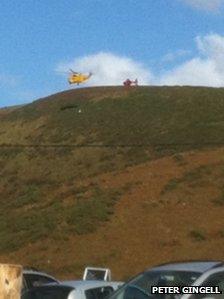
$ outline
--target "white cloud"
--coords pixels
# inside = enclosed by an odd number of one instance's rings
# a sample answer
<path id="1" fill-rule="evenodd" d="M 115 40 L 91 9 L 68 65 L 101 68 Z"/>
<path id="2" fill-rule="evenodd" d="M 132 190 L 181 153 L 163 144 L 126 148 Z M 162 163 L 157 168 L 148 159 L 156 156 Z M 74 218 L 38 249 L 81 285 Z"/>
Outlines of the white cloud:
<path id="1" fill-rule="evenodd" d="M 220 9 L 224 2 L 223 0 L 183 0 L 185 3 L 193 7 L 193 8 L 205 10 L 210 11 L 218 11 Z"/>
<path id="2" fill-rule="evenodd" d="M 204 37 L 197 37 L 196 40 L 198 52 L 198 55 L 192 59 L 176 67 L 165 73 L 158 79 L 157 83 L 163 85 L 191 85 L 212 86 L 217 87 L 224 86 L 224 37 L 216 34 L 211 34 Z"/>
<path id="3" fill-rule="evenodd" d="M 163 62 L 172 62 L 176 60 L 177 59 L 185 57 L 191 54 L 191 51 L 187 50 L 180 49 L 174 52 L 170 52 L 163 56 L 161 60 Z"/>
<path id="4" fill-rule="evenodd" d="M 88 82 L 87 84 L 90 86 L 107 85 L 122 85 L 123 81 L 128 78 L 133 79 L 138 78 L 142 85 L 149 84 L 153 81 L 153 76 L 151 72 L 147 69 L 140 63 L 133 60 L 129 58 L 116 55 L 111 53 L 101 52 L 96 54 L 82 57 L 76 59 L 70 62 L 65 63 L 61 63 L 57 66 L 56 71 L 62 72 L 67 71 L 71 68 L 79 72 L 83 72 L 87 73 L 91 71 L 94 74 Z"/>
<path id="5" fill-rule="evenodd" d="M 122 57 L 111 53 L 106 53 L 102 52 L 97 54 L 81 57 L 70 62 L 58 64 L 56 70 L 60 72 L 63 71 L 68 71 L 70 67 L 76 71 L 88 73 L 91 70 L 94 74 L 92 77 L 85 85 L 90 86 L 121 85 L 126 78 L 134 79 L 138 77 L 139 85 L 184 85 L 201 86 L 224 87 L 224 36 L 216 34 L 209 34 L 209 35 L 196 37 L 195 41 L 197 48 L 197 54 L 192 58 L 171 68 L 167 71 L 164 70 L 160 71 L 160 75 L 153 73 L 142 64 L 126 57 Z M 176 51 L 161 59 L 164 65 L 166 58 L 166 69 L 168 68 L 168 64 L 176 59 L 176 56 L 182 56 L 187 55 L 191 52 L 185 51 Z"/>

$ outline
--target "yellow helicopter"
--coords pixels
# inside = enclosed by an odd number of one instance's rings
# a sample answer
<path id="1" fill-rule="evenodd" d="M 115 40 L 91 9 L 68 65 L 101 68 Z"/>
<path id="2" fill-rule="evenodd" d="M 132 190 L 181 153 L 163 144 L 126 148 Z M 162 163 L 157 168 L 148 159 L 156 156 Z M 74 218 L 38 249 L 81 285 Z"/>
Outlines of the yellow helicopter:
<path id="1" fill-rule="evenodd" d="M 79 84 L 84 82 L 88 80 L 92 75 L 92 72 L 89 72 L 89 74 L 85 74 L 76 72 L 71 69 L 70 70 L 71 74 L 68 79 L 69 84 L 75 84 L 79 85 Z"/>

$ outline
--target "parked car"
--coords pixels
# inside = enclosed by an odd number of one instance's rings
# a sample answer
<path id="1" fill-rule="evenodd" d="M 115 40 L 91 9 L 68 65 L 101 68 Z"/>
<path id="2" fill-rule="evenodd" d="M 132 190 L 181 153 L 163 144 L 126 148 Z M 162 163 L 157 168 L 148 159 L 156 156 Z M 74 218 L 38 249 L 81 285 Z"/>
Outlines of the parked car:
<path id="1" fill-rule="evenodd" d="M 58 284 L 45 285 L 30 289 L 24 292 L 21 299 L 104 299 L 121 286 L 123 282 L 100 281 L 96 281 L 90 280 L 92 281 L 79 280 L 81 281 L 65 281 Z"/>
<path id="2" fill-rule="evenodd" d="M 46 284 L 53 283 L 58 284 L 59 282 L 57 279 L 43 272 L 40 272 L 36 270 L 32 269 L 23 269 L 23 280 L 22 293 L 26 290 L 36 287 Z"/>
<path id="3" fill-rule="evenodd" d="M 175 299 L 173 298 L 190 299 L 207 298 L 211 299 L 214 297 L 203 294 L 204 295 L 200 297 L 194 297 L 184 295 L 166 294 L 152 294 L 151 288 L 157 286 L 176 286 L 180 287 L 193 285 L 194 283 L 199 285 L 203 284 L 203 282 L 212 284 L 213 275 L 222 276 L 222 282 L 224 285 L 224 266 L 223 262 L 217 261 L 195 261 L 191 262 L 185 262 L 171 263 L 158 266 L 152 268 L 138 275 L 126 283 L 122 286 L 115 292 L 108 297 L 108 299 Z M 224 299 L 224 293 L 221 297 L 216 297 Z"/>

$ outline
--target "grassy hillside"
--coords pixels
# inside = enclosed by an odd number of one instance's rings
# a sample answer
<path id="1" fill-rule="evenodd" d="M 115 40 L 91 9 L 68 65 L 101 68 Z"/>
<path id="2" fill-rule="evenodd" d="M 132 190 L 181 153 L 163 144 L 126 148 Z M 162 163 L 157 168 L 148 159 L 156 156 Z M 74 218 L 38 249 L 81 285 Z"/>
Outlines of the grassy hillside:
<path id="1" fill-rule="evenodd" d="M 224 89 L 181 87 L 142 87 L 126 90 L 121 87 L 101 87 L 71 90 L 44 98 L 24 106 L 0 110 L 0 255 L 2 260 L 32 265 L 44 269 L 62 277 L 78 277 L 86 265 L 110 266 L 118 279 L 123 279 L 153 264 L 171 260 L 197 258 L 224 258 L 224 226 L 222 222 L 224 202 L 224 183 L 223 179 L 224 167 Z"/>

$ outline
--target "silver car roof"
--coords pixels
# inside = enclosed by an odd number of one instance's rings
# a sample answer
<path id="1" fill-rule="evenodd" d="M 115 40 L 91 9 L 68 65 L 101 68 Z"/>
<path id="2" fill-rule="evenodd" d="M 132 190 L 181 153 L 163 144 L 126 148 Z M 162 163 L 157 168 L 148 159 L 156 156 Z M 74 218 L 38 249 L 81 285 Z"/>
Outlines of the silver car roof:
<path id="1" fill-rule="evenodd" d="M 150 271 L 185 271 L 194 272 L 203 273 L 208 270 L 219 266 L 223 265 L 223 262 L 219 261 L 188 261 L 186 262 L 178 262 L 160 265 L 154 267 L 150 269 L 147 270 Z"/>
<path id="2" fill-rule="evenodd" d="M 61 284 L 73 287 L 77 289 L 80 289 L 85 290 L 91 288 L 103 287 L 107 286 L 111 286 L 115 288 L 116 288 L 124 283 L 123 282 L 111 281 L 90 280 L 89 280 L 72 280 L 68 281 L 61 281 Z"/>

